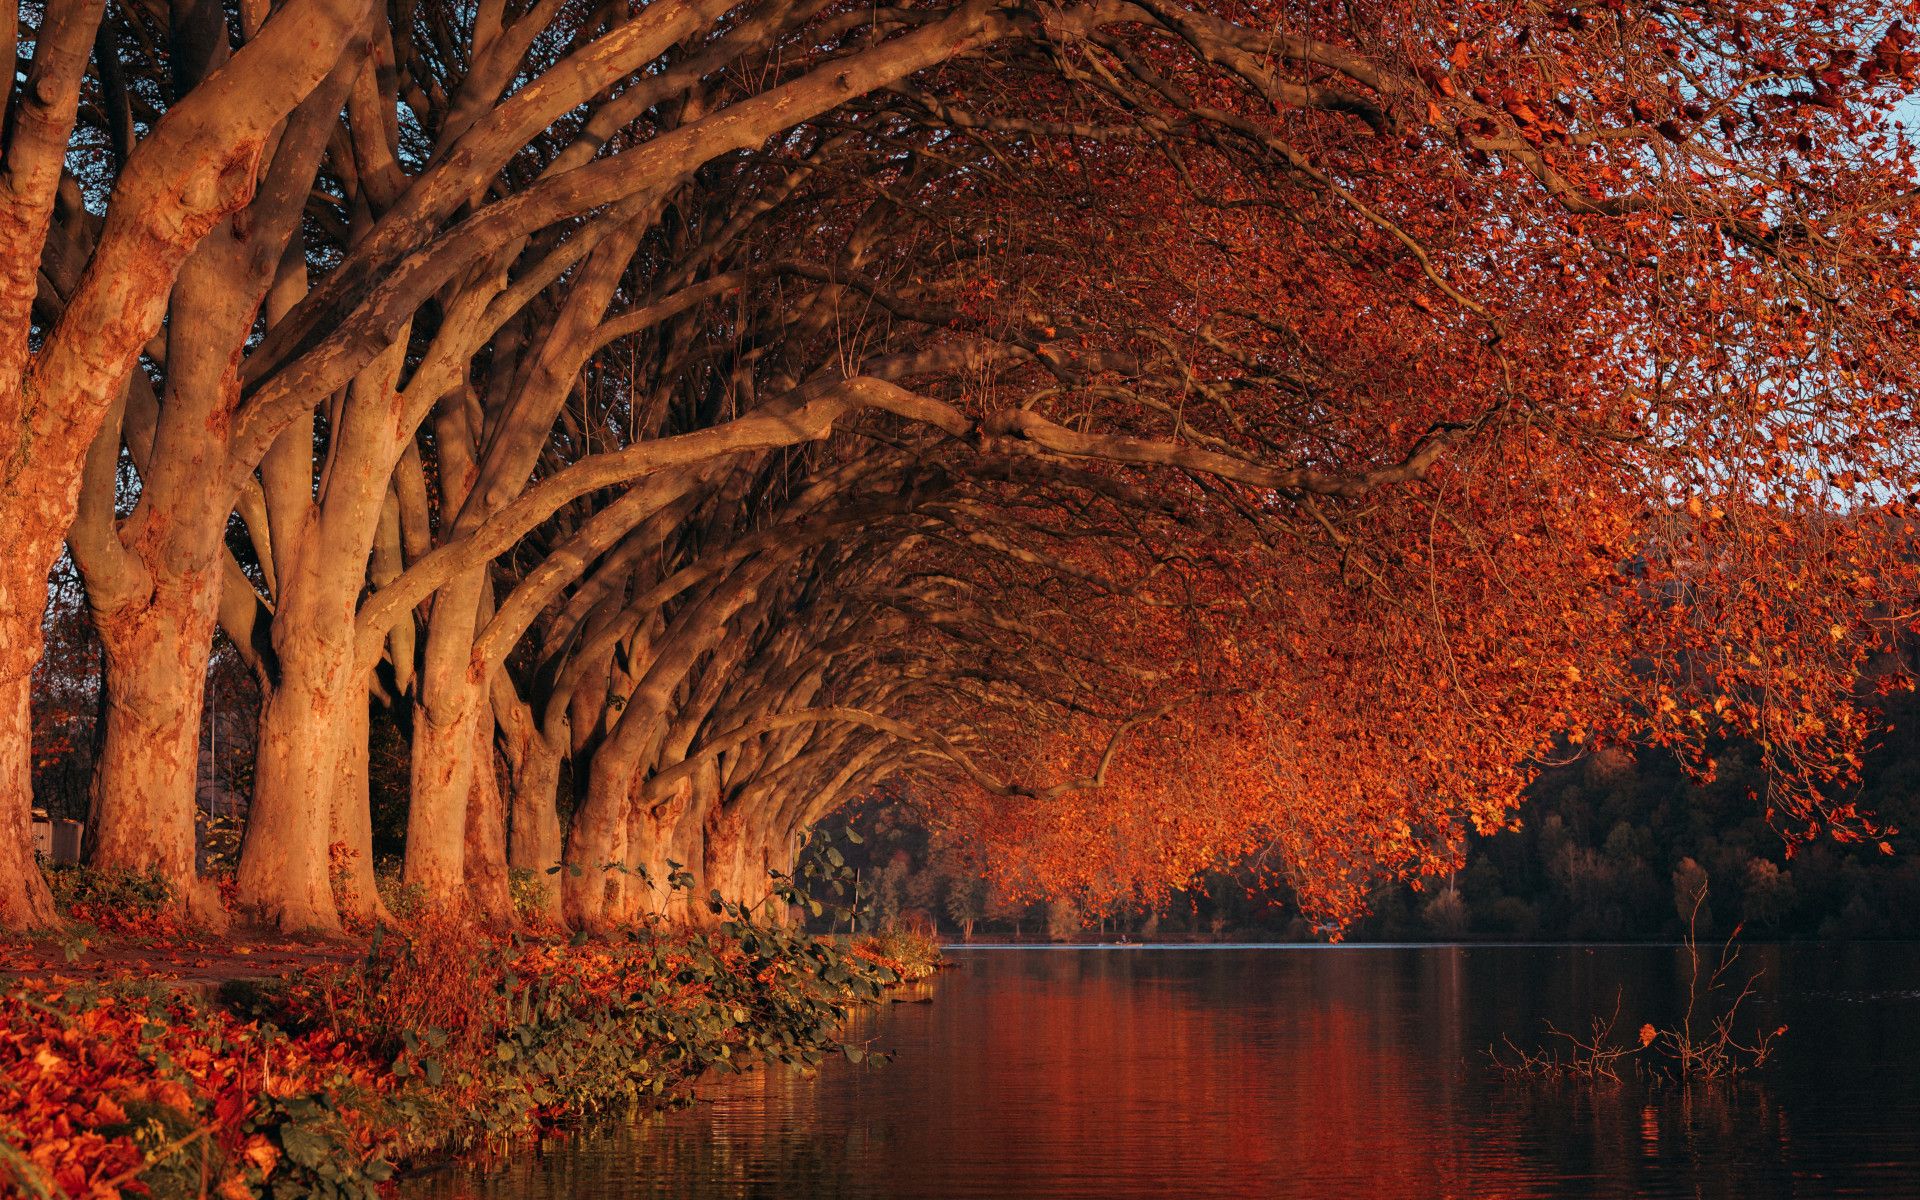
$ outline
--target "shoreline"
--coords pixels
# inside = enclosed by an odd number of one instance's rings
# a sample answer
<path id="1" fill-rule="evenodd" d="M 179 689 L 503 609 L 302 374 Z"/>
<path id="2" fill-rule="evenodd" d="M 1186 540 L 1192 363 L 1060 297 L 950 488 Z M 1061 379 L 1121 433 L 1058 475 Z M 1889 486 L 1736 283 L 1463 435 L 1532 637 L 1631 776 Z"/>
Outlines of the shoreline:
<path id="1" fill-rule="evenodd" d="M 0 1178 L 33 1197 L 147 1195 L 163 1197 L 294 1195 L 358 1198 L 387 1195 L 404 1169 L 443 1169 L 593 1113 L 682 1102 L 703 1077 L 785 1063 L 808 1068 L 832 1054 L 866 1055 L 837 1036 L 854 1008 L 879 1001 L 889 987 L 931 974 L 940 960 L 931 939 L 815 937 L 734 914 L 718 929 L 649 927 L 598 940 L 485 933 L 460 923 L 424 921 L 353 944 L 324 946 L 329 958 L 274 977 L 154 979 L 131 953 L 116 970 L 6 978 L 0 989 L 0 1124 Z"/>

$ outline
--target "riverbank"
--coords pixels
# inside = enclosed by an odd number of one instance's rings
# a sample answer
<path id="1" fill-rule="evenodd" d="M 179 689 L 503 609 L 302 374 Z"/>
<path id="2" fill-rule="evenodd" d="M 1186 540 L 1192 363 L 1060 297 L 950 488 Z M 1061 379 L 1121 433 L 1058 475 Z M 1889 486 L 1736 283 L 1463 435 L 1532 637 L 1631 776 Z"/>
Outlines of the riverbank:
<path id="1" fill-rule="evenodd" d="M 490 933 L 459 922 L 424 918 L 354 943 L 272 944 L 262 955 L 319 958 L 272 976 L 250 973 L 213 981 L 211 957 L 186 981 L 138 969 L 100 969 L 105 962 L 139 962 L 152 945 L 89 944 L 94 970 L 17 976 L 0 994 L 0 1180 L 33 1197 L 374 1197 L 402 1167 L 499 1148 L 564 1118 L 626 1105 L 672 1103 L 703 1074 L 776 1062 L 811 1067 L 833 1054 L 864 1058 L 864 1047 L 842 1045 L 837 1037 L 852 1006 L 878 999 L 894 983 L 931 973 L 939 955 L 930 940 L 907 937 L 819 939 L 736 912 L 716 929 L 645 927 L 600 940 Z M 12 947 L 11 964 L 48 955 L 45 943 Z M 253 961 L 243 940 L 222 939 L 226 956 Z"/>
<path id="2" fill-rule="evenodd" d="M 1670 1086 L 1624 1071 L 1620 1082 L 1512 1077 L 1493 1068 L 1488 1048 L 1560 1042 L 1547 1025 L 1588 1037 L 1593 1016 L 1619 1013 L 1618 1034 L 1636 1046 L 1642 1021 L 1670 1029 L 1685 1016 L 1692 976 L 1688 959 L 1665 947 L 1375 948 L 1352 953 L 1159 949 L 1052 952 L 1041 948 L 953 954 L 933 1005 L 888 1005 L 860 1024 L 898 1057 L 879 1073 L 830 1067 L 805 1083 L 762 1072 L 703 1090 L 702 1104 L 637 1121 L 604 1120 L 489 1172 L 453 1172 L 409 1187 L 403 1200 L 634 1200 L 639 1197 L 1018 1197 L 1022 1200 L 1307 1200 L 1610 1196 L 1659 1200 L 1854 1196 L 1884 1200 L 1920 1197 L 1920 956 L 1883 944 L 1753 946 L 1729 975 L 1735 992 L 1750 972 L 1764 972 L 1737 1028 L 1742 1035 L 1792 1025 L 1765 1068 L 1731 1082 Z"/>

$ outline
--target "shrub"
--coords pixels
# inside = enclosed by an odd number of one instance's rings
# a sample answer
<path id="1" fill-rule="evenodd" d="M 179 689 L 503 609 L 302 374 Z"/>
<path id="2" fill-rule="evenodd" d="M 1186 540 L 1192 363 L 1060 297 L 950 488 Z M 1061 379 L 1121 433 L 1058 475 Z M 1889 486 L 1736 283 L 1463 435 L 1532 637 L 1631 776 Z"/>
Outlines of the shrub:
<path id="1" fill-rule="evenodd" d="M 143 872 L 130 869 L 48 864 L 43 868 L 57 908 L 71 921 L 92 925 L 102 931 L 138 936 L 168 936 L 181 931 L 174 909 L 176 898 L 169 883 L 156 872 Z"/>
<path id="2" fill-rule="evenodd" d="M 362 961 L 311 968 L 292 982 L 251 991 L 231 1008 L 211 1008 L 123 981 L 115 991 L 63 991 L 28 983 L 0 996 L 0 1180 L 30 1194 L 86 1194 L 137 1185 L 158 1196 L 372 1198 L 395 1160 L 494 1145 L 563 1116 L 624 1104 L 673 1101 L 698 1074 L 768 1061 L 812 1067 L 836 1051 L 859 1063 L 870 1053 L 838 1039 L 851 1004 L 877 999 L 887 985 L 929 973 L 939 954 L 930 936 L 904 932 L 852 939 L 816 938 L 766 916 L 786 910 L 771 901 L 757 909 L 710 900 L 719 929 L 672 928 L 655 921 L 606 942 L 502 936 L 430 907 L 388 867 L 375 877 L 401 928 L 377 926 Z M 156 879 L 74 876 L 61 889 L 71 903 L 162 904 L 168 897 Z M 801 899 L 784 876 L 775 891 L 787 906 Z M 676 870 L 671 886 L 683 890 L 690 877 Z M 57 1138 L 46 1122 L 67 1122 Z"/>
<path id="3" fill-rule="evenodd" d="M 1544 1048 L 1527 1052 L 1505 1038 L 1505 1052 L 1489 1049 L 1494 1068 L 1509 1078 L 1619 1083 L 1623 1070 L 1655 1082 L 1690 1083 L 1724 1081 L 1764 1067 L 1773 1055 L 1776 1041 L 1788 1032 L 1786 1025 L 1753 1033 L 1743 1042 L 1737 1030 L 1743 1005 L 1754 996 L 1759 971 L 1739 980 L 1733 974 L 1739 958 L 1737 926 L 1711 964 L 1702 954 L 1698 938 L 1706 909 L 1707 886 L 1704 873 L 1689 858 L 1675 874 L 1677 894 L 1685 874 L 1691 906 L 1682 946 L 1688 963 L 1686 1002 L 1678 1021 L 1665 1028 L 1644 1021 L 1630 1040 L 1615 1036 L 1621 1018 L 1619 997 L 1611 1014 L 1592 1017 L 1588 1034 L 1569 1033 L 1548 1022 L 1546 1028 L 1556 1041 Z"/>
<path id="4" fill-rule="evenodd" d="M 428 907 L 425 888 L 421 884 L 403 882 L 399 860 L 389 859 L 376 864 L 375 873 L 376 890 L 387 911 L 398 922 L 409 922 L 424 913 Z"/>
<path id="5" fill-rule="evenodd" d="M 887 966 L 903 980 L 918 980 L 931 975 L 942 961 L 938 940 L 925 929 L 901 927 L 885 931 L 875 936 L 861 939 L 854 945 L 854 953 Z"/>
<path id="6" fill-rule="evenodd" d="M 545 873 L 526 868 L 510 868 L 508 877 L 509 893 L 515 914 L 520 922 L 527 925 L 538 925 L 544 920 L 547 890 L 550 885 Z"/>

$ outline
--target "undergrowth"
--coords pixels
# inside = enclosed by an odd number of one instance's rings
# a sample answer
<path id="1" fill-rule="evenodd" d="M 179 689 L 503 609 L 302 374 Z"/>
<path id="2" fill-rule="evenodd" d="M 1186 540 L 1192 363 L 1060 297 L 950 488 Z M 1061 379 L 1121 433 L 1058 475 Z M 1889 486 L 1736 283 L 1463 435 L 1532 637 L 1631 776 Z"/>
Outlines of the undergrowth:
<path id="1" fill-rule="evenodd" d="M 72 924 L 88 927 L 99 932 L 134 937 L 160 937 L 178 935 L 188 928 L 181 920 L 174 903 L 177 898 L 165 877 L 155 872 L 49 863 L 43 861 L 41 865 L 57 910 Z"/>
<path id="2" fill-rule="evenodd" d="M 321 968 L 217 1002 L 131 980 L 86 987 L 24 982 L 0 995 L 0 1182 L 33 1197 L 373 1197 L 398 1163 L 497 1149 L 559 1117 L 677 1099 L 699 1075 L 776 1062 L 808 1069 L 839 1053 L 860 1062 L 868 1052 L 838 1039 L 850 1006 L 878 998 L 888 985 L 929 972 L 938 951 L 914 937 L 815 938 L 750 909 L 717 903 L 710 928 L 643 926 L 602 941 L 497 935 L 452 918 L 421 913 L 403 928 L 378 928 L 362 960 Z"/>

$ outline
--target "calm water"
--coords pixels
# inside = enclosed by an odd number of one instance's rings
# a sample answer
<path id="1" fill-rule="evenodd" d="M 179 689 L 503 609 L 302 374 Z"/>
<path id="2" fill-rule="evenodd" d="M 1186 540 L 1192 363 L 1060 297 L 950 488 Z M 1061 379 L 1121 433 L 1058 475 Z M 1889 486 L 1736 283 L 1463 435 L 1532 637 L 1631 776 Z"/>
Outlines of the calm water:
<path id="1" fill-rule="evenodd" d="M 837 1062 L 814 1080 L 766 1071 L 713 1086 L 693 1109 L 598 1126 L 527 1152 L 495 1175 L 421 1180 L 407 1197 L 617 1198 L 1330 1197 L 1920 1197 L 1920 946 L 1749 947 L 1743 965 L 1764 970 L 1752 1022 L 1792 1027 L 1759 1083 L 1686 1091 L 1513 1084 L 1491 1076 L 1485 1050 L 1504 1033 L 1530 1048 L 1544 1041 L 1543 1018 L 1569 1027 L 1621 1000 L 1622 1028 L 1671 1015 L 1682 968 L 1675 949 L 1639 947 L 1407 947 L 1139 949 L 956 949 L 928 1004 L 894 1004 L 864 1019 L 859 1034 L 897 1053 L 878 1069 Z"/>

